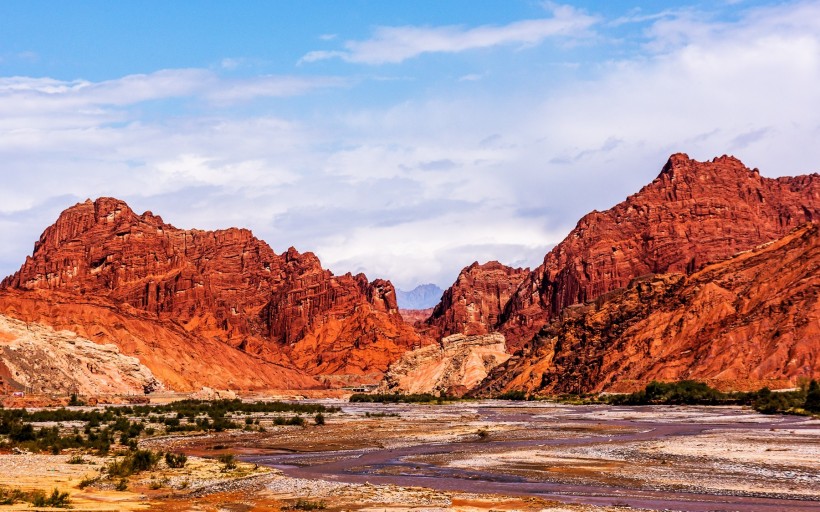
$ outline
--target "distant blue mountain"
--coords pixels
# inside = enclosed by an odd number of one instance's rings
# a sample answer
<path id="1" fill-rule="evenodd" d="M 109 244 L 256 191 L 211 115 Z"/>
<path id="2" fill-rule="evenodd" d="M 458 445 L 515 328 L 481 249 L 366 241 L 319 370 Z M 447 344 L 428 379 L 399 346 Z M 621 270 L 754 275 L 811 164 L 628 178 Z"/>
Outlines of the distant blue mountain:
<path id="1" fill-rule="evenodd" d="M 425 309 L 433 307 L 439 302 L 444 291 L 435 284 L 422 284 L 410 291 L 397 290 L 397 301 L 400 309 Z"/>

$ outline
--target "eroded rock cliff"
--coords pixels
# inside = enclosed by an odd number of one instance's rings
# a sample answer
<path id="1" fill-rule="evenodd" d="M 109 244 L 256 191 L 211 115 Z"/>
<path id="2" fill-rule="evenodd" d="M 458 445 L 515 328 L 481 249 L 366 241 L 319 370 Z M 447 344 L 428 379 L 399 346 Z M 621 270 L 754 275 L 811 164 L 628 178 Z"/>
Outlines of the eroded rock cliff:
<path id="1" fill-rule="evenodd" d="M 499 322 L 503 309 L 521 283 L 529 273 L 529 269 L 508 267 L 496 261 L 492 261 L 481 265 L 476 262 L 462 270 L 453 285 L 445 291 L 440 302 L 434 309 L 430 317 L 425 323 L 436 337 L 449 336 L 453 334 L 479 335 L 489 333 Z"/>
<path id="2" fill-rule="evenodd" d="M 518 390 L 546 394 L 636 390 L 652 380 L 671 381 L 687 379 L 704 380 L 725 389 L 758 389 L 764 386 L 779 387 L 795 383 L 799 377 L 820 378 L 820 235 L 817 224 L 808 224 L 775 241 L 706 267 L 688 276 L 681 274 L 649 275 L 634 279 L 628 286 L 601 296 L 593 302 L 566 308 L 536 336 L 529 348 L 496 369 L 476 393 L 490 395 L 503 391 Z"/>
<path id="3" fill-rule="evenodd" d="M 0 374 L 15 385 L 42 394 L 65 394 L 75 393 L 83 395 L 122 394 L 141 394 L 161 389 L 162 385 L 154 376 L 151 371 L 136 358 L 125 355 L 114 344 L 98 344 L 67 331 L 56 331 L 50 327 L 35 323 L 26 323 L 0 314 Z"/>
<path id="4" fill-rule="evenodd" d="M 444 394 L 455 396 L 461 396 L 481 382 L 492 369 L 503 363 L 509 358 L 503 335 L 491 334 L 468 336 L 458 334 L 446 337 L 439 343 L 408 352 L 398 361 L 392 364 L 381 385 L 381 392 L 421 393 Z"/>
<path id="5" fill-rule="evenodd" d="M 122 200 L 102 198 L 75 205 L 62 213 L 56 223 L 44 231 L 33 252 L 17 273 L 3 281 L 0 311 L 27 311 L 41 321 L 86 332 L 90 322 L 103 336 L 92 333 L 93 341 L 118 342 L 108 334 L 116 328 L 80 311 L 90 296 L 114 315 L 142 312 L 142 320 L 159 322 L 156 326 L 135 329 L 139 331 L 154 328 L 192 337 L 185 345 L 193 351 L 192 366 L 198 361 L 196 344 L 203 343 L 215 355 L 220 351 L 212 343 L 223 344 L 258 358 L 313 375 L 331 374 L 350 375 L 371 381 L 380 377 L 387 365 L 409 348 L 420 346 L 424 341 L 399 315 L 393 285 L 380 279 L 369 283 L 364 274 L 335 276 L 323 268 L 313 253 L 300 253 L 292 248 L 280 255 L 247 230 L 234 228 L 220 231 L 180 230 L 149 212 L 137 216 Z M 48 295 L 58 294 L 71 319 L 46 318 L 34 308 L 16 307 L 16 300 L 53 302 Z M 171 378 L 171 368 L 156 367 L 155 372 L 163 378 Z M 292 377 L 295 385 L 315 385 L 315 380 Z M 246 382 L 253 376 L 242 372 L 238 364 L 236 381 Z M 223 386 L 198 379 L 197 384 Z M 207 368 L 193 369 L 207 375 Z M 180 385 L 186 378 L 173 378 Z"/>
<path id="6" fill-rule="evenodd" d="M 650 273 L 692 273 L 705 265 L 782 236 L 798 225 L 820 219 L 820 174 L 772 179 L 765 178 L 733 157 L 724 156 L 708 162 L 694 161 L 683 153 L 671 156 L 656 179 L 623 202 L 604 212 L 593 212 L 583 217 L 567 237 L 547 254 L 542 264 L 522 277 L 514 292 L 484 313 L 482 307 L 474 308 L 483 314 L 469 314 L 465 304 L 472 302 L 468 292 L 446 293 L 430 321 L 445 333 L 499 331 L 505 334 L 511 351 L 523 347 L 547 321 L 568 306 L 585 302 L 628 284 L 633 278 Z M 478 275 L 466 288 L 483 288 L 482 275 Z M 460 290 L 459 282 L 471 273 L 468 266 L 451 289 Z"/>

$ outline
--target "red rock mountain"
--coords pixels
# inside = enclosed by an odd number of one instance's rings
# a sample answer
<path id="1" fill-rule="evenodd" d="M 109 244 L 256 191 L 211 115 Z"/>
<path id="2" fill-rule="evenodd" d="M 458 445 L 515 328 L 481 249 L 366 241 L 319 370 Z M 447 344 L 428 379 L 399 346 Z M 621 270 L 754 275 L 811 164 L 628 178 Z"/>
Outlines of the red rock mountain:
<path id="1" fill-rule="evenodd" d="M 495 261 L 480 265 L 476 262 L 462 270 L 453 285 L 445 291 L 440 302 L 434 309 L 426 323 L 435 337 L 442 337 L 457 333 L 462 333 L 469 336 L 487 334 L 491 328 L 499 323 L 503 309 L 521 283 L 529 273 L 530 269 L 512 268 Z"/>
<path id="2" fill-rule="evenodd" d="M 709 162 L 697 162 L 682 154 L 674 154 L 655 180 L 621 203 L 603 213 L 595 211 L 583 217 L 566 238 L 546 255 L 543 263 L 524 277 L 496 322 L 488 316 L 477 321 L 487 321 L 486 328 L 503 332 L 511 349 L 522 347 L 551 318 L 568 306 L 585 302 L 628 284 L 635 277 L 650 273 L 694 272 L 710 262 L 722 260 L 738 252 L 783 236 L 796 226 L 820 219 L 820 174 L 772 179 L 761 177 L 757 170 L 750 170 L 735 158 L 724 156 Z M 459 313 L 447 311 L 458 306 L 458 300 L 449 304 L 442 301 L 431 321 L 437 323 L 436 317 L 457 317 Z M 459 331 L 463 324 L 452 322 L 443 324 L 443 336 Z"/>
<path id="3" fill-rule="evenodd" d="M 95 202 L 87 201 L 64 211 L 54 225 L 46 229 L 22 268 L 0 285 L 6 292 L 0 300 L 0 310 L 21 315 L 29 309 L 15 303 L 33 297 L 51 303 L 50 294 L 58 294 L 61 302 L 67 305 L 94 301 L 94 307 L 110 308 L 114 315 L 135 313 L 158 322 L 164 327 L 194 336 L 197 342 L 214 342 L 236 348 L 241 353 L 317 376 L 330 375 L 368 380 L 378 379 L 389 364 L 410 347 L 419 346 L 424 341 L 403 322 L 397 308 L 392 283 L 380 280 L 369 282 L 363 274 L 335 276 L 323 268 L 313 253 L 301 254 L 292 248 L 280 255 L 246 229 L 210 231 L 176 229 L 149 212 L 137 216 L 123 201 L 102 197 Z M 78 310 L 69 323 L 80 330 L 88 319 Z"/>
<path id="4" fill-rule="evenodd" d="M 671 381 L 690 379 L 705 381 L 724 389 L 749 390 L 767 386 L 776 388 L 793 386 L 800 377 L 820 378 L 820 231 L 817 224 L 807 224 L 778 240 L 706 267 L 688 276 L 681 274 L 648 275 L 634 280 L 626 287 L 601 296 L 590 304 L 567 307 L 534 338 L 531 347 L 494 370 L 481 386 L 478 394 L 492 394 L 517 389 L 544 394 L 637 390 L 652 380 Z"/>

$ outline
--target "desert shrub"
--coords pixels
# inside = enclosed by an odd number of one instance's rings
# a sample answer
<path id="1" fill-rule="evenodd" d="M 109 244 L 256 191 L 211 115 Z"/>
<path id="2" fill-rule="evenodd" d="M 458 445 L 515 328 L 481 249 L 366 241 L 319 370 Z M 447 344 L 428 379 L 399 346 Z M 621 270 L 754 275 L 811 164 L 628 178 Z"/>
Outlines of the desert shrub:
<path id="1" fill-rule="evenodd" d="M 808 386 L 805 401 L 803 407 L 806 410 L 815 413 L 820 413 L 820 384 L 815 380 L 811 380 Z"/>
<path id="2" fill-rule="evenodd" d="M 70 501 L 68 492 L 60 492 L 56 487 L 49 496 L 43 490 L 37 490 L 25 492 L 18 488 L 10 489 L 0 487 L 0 505 L 12 505 L 19 502 L 27 502 L 36 507 L 65 508 L 70 508 Z"/>
<path id="3" fill-rule="evenodd" d="M 528 399 L 527 393 L 521 390 L 512 390 L 514 391 L 509 391 L 501 394 L 496 397 L 496 399 L 504 400 L 519 401 L 523 401 Z"/>
<path id="4" fill-rule="evenodd" d="M 91 477 L 86 477 L 81 480 L 78 485 L 79 489 L 84 489 L 87 487 L 96 483 L 100 480 L 100 476 L 89 476 Z"/>
<path id="5" fill-rule="evenodd" d="M 232 454 L 223 454 L 218 457 L 218 461 L 223 464 L 222 472 L 227 471 L 235 469 L 237 466 L 237 462 L 235 456 Z"/>
<path id="6" fill-rule="evenodd" d="M 70 464 L 85 464 L 88 462 L 80 455 L 75 455 L 68 459 L 67 463 Z"/>
<path id="7" fill-rule="evenodd" d="M 325 424 L 325 418 L 323 414 L 321 413 L 317 413 L 314 417 L 314 421 L 315 425 L 320 426 L 326 425 Z"/>
<path id="8" fill-rule="evenodd" d="M 298 510 L 303 511 L 322 510 L 326 509 L 325 503 L 320 501 L 311 501 L 302 499 L 298 499 L 297 501 L 286 507 L 282 510 Z"/>
<path id="9" fill-rule="evenodd" d="M 110 477 L 126 477 L 130 475 L 155 468 L 160 458 L 160 454 L 147 450 L 136 450 L 126 455 L 123 459 L 112 461 L 107 467 L 106 471 Z"/>
<path id="10" fill-rule="evenodd" d="M 187 456 L 181 453 L 179 454 L 174 454 L 169 452 L 165 454 L 165 461 L 169 468 L 183 468 L 187 461 Z"/>
<path id="11" fill-rule="evenodd" d="M 392 413 L 380 412 L 376 413 L 366 412 L 364 417 L 373 418 L 395 417 L 399 417 L 401 416 L 397 413 Z"/>
<path id="12" fill-rule="evenodd" d="M 119 491 L 123 491 L 127 490 L 128 486 L 128 482 L 127 479 L 123 478 L 118 481 L 115 487 L 115 490 Z"/>
<path id="13" fill-rule="evenodd" d="M 451 397 L 443 396 L 436 396 L 430 393 L 412 394 L 402 394 L 398 393 L 388 394 L 380 394 L 356 393 L 351 395 L 349 401 L 353 403 L 441 403 L 445 400 L 451 400 Z"/>
<path id="14" fill-rule="evenodd" d="M 25 493 L 21 489 L 17 488 L 11 489 L 3 487 L 0 487 L 0 505 L 12 505 L 20 501 L 24 501 Z"/>
<path id="15" fill-rule="evenodd" d="M 41 491 L 33 491 L 38 494 L 32 496 L 31 503 L 36 507 L 66 508 L 70 508 L 70 503 L 69 494 L 66 492 L 60 492 L 56 487 L 49 496 Z"/>

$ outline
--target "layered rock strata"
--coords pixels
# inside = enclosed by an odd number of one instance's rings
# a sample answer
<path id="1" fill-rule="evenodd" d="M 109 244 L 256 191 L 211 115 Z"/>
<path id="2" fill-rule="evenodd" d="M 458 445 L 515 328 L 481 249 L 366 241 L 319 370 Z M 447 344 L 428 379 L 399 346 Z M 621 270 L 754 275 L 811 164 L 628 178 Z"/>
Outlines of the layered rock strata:
<path id="1" fill-rule="evenodd" d="M 26 389 L 39 394 L 66 394 L 74 393 L 81 395 L 141 394 L 162 389 L 162 385 L 154 376 L 150 370 L 135 357 L 124 355 L 114 344 L 98 344 L 68 331 L 56 331 L 50 327 L 34 323 L 26 323 L 0 314 L 0 372 L 18 388 Z"/>
<path id="2" fill-rule="evenodd" d="M 321 267 L 317 256 L 292 249 L 280 255 L 246 229 L 212 231 L 177 229 L 150 212 L 137 216 L 124 202 L 109 197 L 78 204 L 62 213 L 56 223 L 45 230 L 21 269 L 1 283 L 5 293 L 0 299 L 0 310 L 25 310 L 14 306 L 18 298 L 27 296 L 50 304 L 49 294 L 59 294 L 64 305 L 72 310 L 72 321 L 39 319 L 87 330 L 87 322 L 100 323 L 75 308 L 92 297 L 105 307 L 110 307 L 113 314 L 144 313 L 162 329 L 190 334 L 194 359 L 198 354 L 192 343 L 223 344 L 262 359 L 311 374 L 351 374 L 369 380 L 378 379 L 389 364 L 407 350 L 424 342 L 399 315 L 393 285 L 380 279 L 370 283 L 363 274 L 336 276 Z M 297 386 L 309 384 L 311 379 L 293 379 Z M 240 370 L 236 380 L 249 381 Z M 99 331 L 106 333 L 116 329 L 109 325 Z"/>
<path id="3" fill-rule="evenodd" d="M 495 334 L 468 336 L 457 334 L 442 339 L 440 344 L 427 346 L 407 353 L 390 367 L 381 386 L 381 392 L 421 393 L 444 394 L 455 396 L 461 396 L 481 382 L 492 369 L 503 363 L 509 358 L 503 335 Z"/>
<path id="4" fill-rule="evenodd" d="M 820 174 L 769 179 L 746 167 L 736 158 L 725 156 L 706 162 L 696 162 L 683 153 L 671 156 L 656 179 L 623 202 L 604 212 L 595 211 L 583 217 L 566 238 L 549 252 L 540 266 L 525 275 L 508 300 L 501 300 L 501 315 L 479 315 L 460 321 L 466 314 L 460 300 L 442 300 L 430 322 L 440 326 L 443 334 L 468 331 L 476 332 L 498 330 L 504 333 L 511 350 L 523 347 L 546 322 L 568 306 L 586 302 L 613 290 L 626 286 L 633 278 L 650 273 L 692 273 L 710 262 L 720 261 L 736 253 L 782 236 L 798 225 L 820 219 Z M 483 284 L 473 283 L 474 287 L 481 288 Z"/>
<path id="5" fill-rule="evenodd" d="M 533 339 L 532 346 L 493 371 L 477 390 L 476 394 L 491 395 L 512 389 L 541 394 L 635 391 L 651 381 L 704 380 L 724 389 L 747 390 L 796 384 L 801 379 L 820 378 L 820 235 L 817 224 L 808 224 L 775 241 L 706 267 L 688 276 L 683 274 L 648 275 L 632 280 L 628 286 L 600 296 L 589 304 L 567 307 Z"/>
<path id="6" fill-rule="evenodd" d="M 440 337 L 454 334 L 477 335 L 490 333 L 500 322 L 503 309 L 519 286 L 529 273 L 529 269 L 508 267 L 496 261 L 483 264 L 474 263 L 462 270 L 453 285 L 445 291 L 440 302 L 434 309 L 426 323 L 433 335 Z"/>

